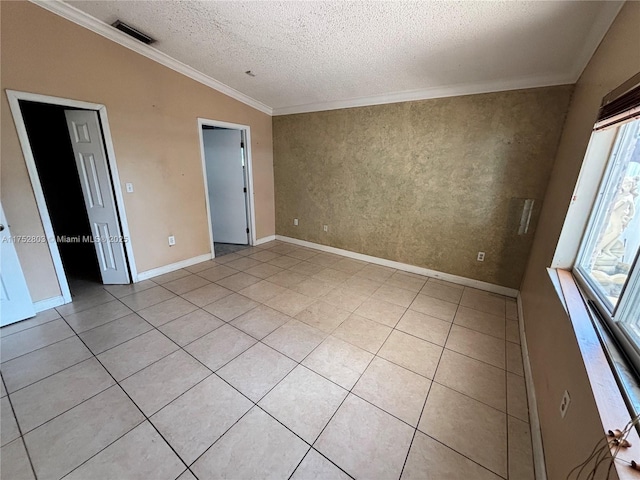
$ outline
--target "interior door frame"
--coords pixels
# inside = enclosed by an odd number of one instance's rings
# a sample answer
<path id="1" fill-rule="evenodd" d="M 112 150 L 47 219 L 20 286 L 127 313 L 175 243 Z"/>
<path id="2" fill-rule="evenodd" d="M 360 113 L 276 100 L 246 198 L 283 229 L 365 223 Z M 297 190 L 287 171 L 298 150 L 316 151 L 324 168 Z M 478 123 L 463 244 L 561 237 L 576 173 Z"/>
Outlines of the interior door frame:
<path id="1" fill-rule="evenodd" d="M 203 134 L 202 135 L 203 126 L 208 126 L 239 130 L 243 133 L 243 137 L 246 169 L 245 171 L 247 187 L 247 213 L 249 224 L 250 233 L 249 238 L 249 245 L 253 246 L 256 242 L 255 215 L 255 207 L 253 189 L 253 176 L 250 126 L 202 118 L 197 118 L 201 155 L 202 168 L 206 206 L 210 240 L 210 245 L 212 258 L 215 258 L 215 254 L 212 223 L 209 196 Z"/>
<path id="2" fill-rule="evenodd" d="M 6 93 L 30 179 L 47 242 L 52 258 L 61 293 L 65 303 L 71 302 L 71 295 L 67 278 L 65 273 L 48 209 L 42 188 L 36 164 L 19 102 L 21 100 L 96 111 L 100 120 L 112 185 L 113 185 L 115 206 L 119 216 L 122 235 L 130 240 L 124 244 L 128 262 L 127 261 L 131 282 L 138 282 L 138 276 L 124 204 L 120 179 L 105 105 L 64 98 L 6 89 Z"/>

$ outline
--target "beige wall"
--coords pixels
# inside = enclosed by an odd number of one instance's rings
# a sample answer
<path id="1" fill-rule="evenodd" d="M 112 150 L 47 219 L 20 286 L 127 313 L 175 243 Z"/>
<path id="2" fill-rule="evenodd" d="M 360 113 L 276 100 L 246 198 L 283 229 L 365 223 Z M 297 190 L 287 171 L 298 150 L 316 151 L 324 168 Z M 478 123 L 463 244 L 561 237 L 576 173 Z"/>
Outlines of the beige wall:
<path id="1" fill-rule="evenodd" d="M 570 469 L 584 460 L 603 432 L 571 325 L 552 287 L 545 269 L 550 265 L 590 136 L 599 106 L 604 95 L 640 71 L 640 2 L 627 2 L 607 34 L 576 85 L 541 215 L 536 236 L 521 290 L 527 339 L 536 391 L 549 479 L 564 479 Z M 572 402 L 566 418 L 561 420 L 558 408 L 565 388 L 570 392 Z"/>
<path id="2" fill-rule="evenodd" d="M 272 124 L 269 116 L 190 79 L 102 37 L 27 2 L 0 2 L 2 55 L 1 61 L 2 117 L 1 199 L 14 235 L 38 235 L 44 233 L 4 90 L 10 89 L 104 104 L 107 108 L 121 183 L 132 182 L 136 191 L 132 194 L 123 193 L 137 268 L 139 272 L 209 253 L 209 239 L 197 123 L 199 117 L 251 126 L 257 238 L 275 234 L 272 150 Z M 18 245 L 18 253 L 34 302 L 60 294 L 49 252 L 45 245 Z M 176 235 L 177 245 L 169 248 L 166 237 L 171 234 Z"/>
<path id="3" fill-rule="evenodd" d="M 534 198 L 539 206 L 545 190 L 572 90 L 571 85 L 420 101 L 275 117 L 273 122 L 276 205 L 276 231 L 280 234 L 514 288 L 520 285 L 537 220 L 536 207 L 529 235 L 517 236 L 523 198 Z M 477 251 L 486 251 L 486 261 L 476 261 Z M 322 224 L 329 224 L 329 233 L 323 233 Z M 293 218 L 299 218 L 299 227 L 293 226 Z"/>

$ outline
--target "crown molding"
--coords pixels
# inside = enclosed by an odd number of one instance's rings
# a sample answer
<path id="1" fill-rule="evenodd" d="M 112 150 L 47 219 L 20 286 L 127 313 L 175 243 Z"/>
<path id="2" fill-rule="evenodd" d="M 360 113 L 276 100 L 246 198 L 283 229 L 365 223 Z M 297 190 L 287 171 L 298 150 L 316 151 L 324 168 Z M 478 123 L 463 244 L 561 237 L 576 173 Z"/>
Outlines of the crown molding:
<path id="1" fill-rule="evenodd" d="M 576 83 L 600 43 L 624 4 L 624 0 L 603 2 L 601 11 L 583 43 L 583 47 L 569 73 L 527 77 L 489 82 L 464 84 L 429 88 L 332 101 L 273 108 L 232 88 L 154 48 L 136 41 L 125 34 L 90 15 L 60 0 L 29 0 L 33 3 L 45 9 L 163 65 L 196 81 L 269 115 L 275 116 L 350 108 L 430 99 L 541 87 Z"/>
<path id="2" fill-rule="evenodd" d="M 273 109 L 273 116 L 286 115 L 349 108 L 449 97 L 505 91 L 576 83 L 625 3 L 625 0 L 618 0 L 604 2 L 600 11 L 585 39 L 581 51 L 577 54 L 575 62 L 569 73 L 526 77 L 492 82 L 465 84 L 437 87 L 341 100 L 282 107 Z"/>
<path id="3" fill-rule="evenodd" d="M 583 44 L 583 48 L 576 57 L 576 61 L 572 70 L 574 81 L 573 83 L 577 82 L 592 57 L 606 34 L 617 17 L 626 0 L 618 0 L 616 1 L 607 1 L 603 3 L 600 13 L 594 22 Z"/>
<path id="4" fill-rule="evenodd" d="M 528 77 L 482 83 L 464 84 L 449 86 L 438 87 L 385 94 L 336 101 L 322 102 L 278 108 L 273 108 L 273 115 L 275 116 L 314 112 L 394 103 L 478 94 L 523 89 L 571 84 L 576 82 L 573 74 L 554 75 Z"/>
<path id="5" fill-rule="evenodd" d="M 268 115 L 272 115 L 272 108 L 255 99 L 236 90 L 152 47 L 141 43 L 107 24 L 84 12 L 60 0 L 29 0 L 33 3 L 76 24 L 88 29 L 104 37 L 192 79 Z"/>

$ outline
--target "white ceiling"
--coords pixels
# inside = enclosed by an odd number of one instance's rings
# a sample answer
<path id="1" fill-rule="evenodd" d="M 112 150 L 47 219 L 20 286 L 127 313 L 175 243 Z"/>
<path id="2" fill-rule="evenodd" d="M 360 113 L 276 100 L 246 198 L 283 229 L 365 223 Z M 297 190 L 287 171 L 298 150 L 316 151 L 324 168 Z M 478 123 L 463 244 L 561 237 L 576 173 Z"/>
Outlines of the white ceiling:
<path id="1" fill-rule="evenodd" d="M 155 49 L 273 109 L 274 114 L 291 113 L 406 100 L 540 86 L 575 82 L 619 10 L 622 2 L 562 1 L 425 1 L 420 2 L 340 1 L 66 1 L 71 5 L 107 24 L 119 19 L 156 38 Z M 245 75 L 246 70 L 254 71 L 256 78 Z"/>

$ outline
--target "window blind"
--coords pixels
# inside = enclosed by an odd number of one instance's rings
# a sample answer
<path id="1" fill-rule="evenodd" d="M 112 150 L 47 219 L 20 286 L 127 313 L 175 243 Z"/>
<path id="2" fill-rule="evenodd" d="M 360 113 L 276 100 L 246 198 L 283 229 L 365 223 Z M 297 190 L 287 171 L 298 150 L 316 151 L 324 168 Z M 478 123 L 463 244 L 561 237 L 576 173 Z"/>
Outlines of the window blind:
<path id="1" fill-rule="evenodd" d="M 603 100 L 602 105 L 599 111 L 597 121 L 595 126 L 595 130 L 600 130 L 616 123 L 625 122 L 640 117 L 640 72 L 608 94 Z"/>

